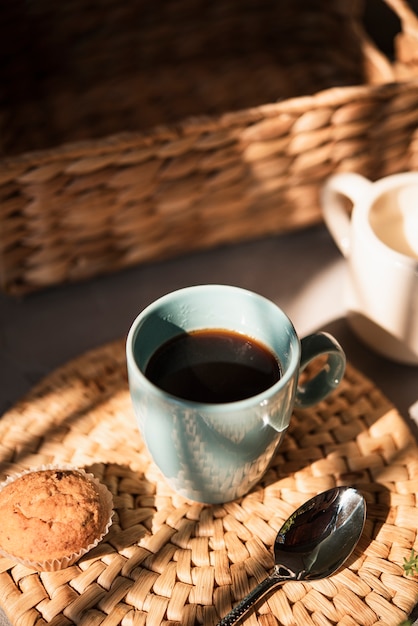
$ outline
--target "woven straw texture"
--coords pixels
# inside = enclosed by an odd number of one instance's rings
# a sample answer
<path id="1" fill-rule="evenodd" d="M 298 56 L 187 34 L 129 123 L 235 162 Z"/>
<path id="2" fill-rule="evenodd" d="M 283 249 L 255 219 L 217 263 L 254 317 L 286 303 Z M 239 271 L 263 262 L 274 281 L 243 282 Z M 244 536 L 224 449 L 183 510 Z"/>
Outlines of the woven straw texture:
<path id="1" fill-rule="evenodd" d="M 65 282 L 76 281 L 143 262 L 310 225 L 321 220 L 318 192 L 326 176 L 340 170 L 356 171 L 372 179 L 418 167 L 418 20 L 405 0 L 382 0 L 382 4 L 402 25 L 394 42 L 395 56 L 390 60 L 378 49 L 362 27 L 363 0 L 223 0 L 129 1 L 108 0 L 98 8 L 85 0 L 74 0 L 65 9 L 50 0 L 15 0 L 3 6 L 0 34 L 0 145 L 0 287 L 14 295 Z"/>
<path id="2" fill-rule="evenodd" d="M 349 365 L 341 387 L 315 408 L 295 413 L 285 439 L 263 481 L 244 498 L 224 505 L 200 505 L 180 498 L 166 485 L 144 448 L 133 417 L 127 385 L 123 341 L 91 351 L 52 373 L 23 400 L 2 417 L 0 424 L 1 476 L 28 466 L 64 462 L 87 468 L 106 484 L 113 493 L 115 508 L 114 522 L 106 539 L 77 564 L 57 573 L 38 573 L 0 558 L 0 602 L 14 626 L 50 624 L 56 626 L 84 625 L 173 626 L 215 625 L 273 566 L 272 548 L 277 531 L 292 512 L 308 498 L 334 485 L 355 485 L 367 499 L 368 511 L 364 533 L 356 550 L 343 569 L 325 581 L 286 583 L 248 619 L 248 624 L 264 626 L 398 626 L 412 608 L 418 597 L 418 581 L 403 574 L 403 558 L 409 558 L 412 546 L 418 550 L 417 527 L 418 469 L 417 445 L 400 415 L 373 383 Z"/>

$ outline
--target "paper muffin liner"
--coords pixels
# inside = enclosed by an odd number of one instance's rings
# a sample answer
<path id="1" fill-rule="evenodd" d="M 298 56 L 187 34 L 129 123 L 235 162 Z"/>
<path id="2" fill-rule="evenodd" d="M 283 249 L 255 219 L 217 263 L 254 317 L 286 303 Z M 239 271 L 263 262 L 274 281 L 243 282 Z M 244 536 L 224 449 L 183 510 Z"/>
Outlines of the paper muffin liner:
<path id="1" fill-rule="evenodd" d="M 16 556 L 4 550 L 0 546 L 0 555 L 12 560 L 23 565 L 39 571 L 51 572 L 60 570 L 70 566 L 77 562 L 80 558 L 97 546 L 104 538 L 107 534 L 112 524 L 113 510 L 113 499 L 112 495 L 105 485 L 98 480 L 93 474 L 87 472 L 83 469 L 66 464 L 61 464 L 57 465 L 51 464 L 28 469 L 10 476 L 0 484 L 0 492 L 7 486 L 26 474 L 35 473 L 47 470 L 64 471 L 71 471 L 79 473 L 94 483 L 99 491 L 100 499 L 105 509 L 107 521 L 101 533 L 93 542 L 77 551 L 59 558 L 56 558 L 43 561 L 35 561 Z"/>

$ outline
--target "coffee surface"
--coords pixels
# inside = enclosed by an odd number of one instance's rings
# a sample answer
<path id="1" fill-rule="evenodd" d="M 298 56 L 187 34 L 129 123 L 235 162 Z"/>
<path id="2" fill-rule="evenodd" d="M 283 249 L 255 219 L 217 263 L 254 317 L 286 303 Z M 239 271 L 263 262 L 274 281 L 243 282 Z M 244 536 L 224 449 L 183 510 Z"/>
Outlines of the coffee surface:
<path id="1" fill-rule="evenodd" d="M 150 381 L 165 391 L 177 397 L 191 401 L 205 403 L 226 403 L 242 400 L 261 393 L 278 381 L 281 375 L 280 365 L 276 357 L 266 346 L 247 336 L 236 332 L 227 330 L 207 329 L 180 334 L 162 345 L 152 356 L 144 373 Z"/>

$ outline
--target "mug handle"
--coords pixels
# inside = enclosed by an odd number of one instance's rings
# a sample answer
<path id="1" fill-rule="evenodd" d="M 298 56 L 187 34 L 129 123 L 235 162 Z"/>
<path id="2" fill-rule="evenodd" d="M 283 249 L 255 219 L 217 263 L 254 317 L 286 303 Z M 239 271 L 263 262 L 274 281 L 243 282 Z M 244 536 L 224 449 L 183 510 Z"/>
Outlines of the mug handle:
<path id="1" fill-rule="evenodd" d="M 345 371 L 346 361 L 345 353 L 340 345 L 334 337 L 328 333 L 324 332 L 319 332 L 307 336 L 301 339 L 301 359 L 300 363 L 299 376 L 312 360 L 322 355 L 328 355 L 328 359 L 317 374 L 303 383 L 298 383 L 295 400 L 295 408 L 306 408 L 318 402 L 323 399 L 338 386 L 342 379 Z"/>
<path id="2" fill-rule="evenodd" d="M 326 181 L 321 191 L 321 201 L 323 218 L 334 240 L 344 257 L 348 257 L 350 253 L 350 226 L 351 220 L 342 200 L 342 196 L 346 196 L 354 205 L 370 193 L 372 183 L 360 174 L 348 173 L 339 173 L 332 176 Z"/>

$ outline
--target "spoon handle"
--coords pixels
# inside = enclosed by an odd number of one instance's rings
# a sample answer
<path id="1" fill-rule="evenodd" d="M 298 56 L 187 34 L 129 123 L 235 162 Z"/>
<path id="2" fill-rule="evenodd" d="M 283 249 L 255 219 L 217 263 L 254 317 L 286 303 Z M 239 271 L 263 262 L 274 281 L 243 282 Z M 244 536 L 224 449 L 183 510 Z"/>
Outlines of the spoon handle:
<path id="1" fill-rule="evenodd" d="M 279 577 L 273 573 L 262 581 L 236 606 L 224 617 L 221 620 L 218 624 L 218 626 L 232 626 L 246 615 L 253 607 L 259 601 L 277 586 L 289 579 L 285 577 Z"/>

